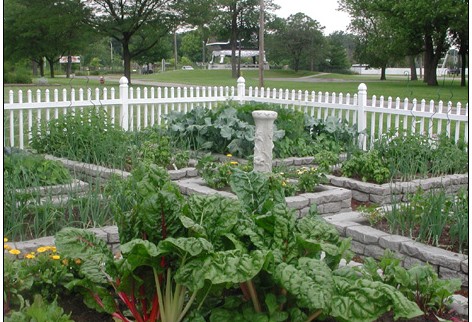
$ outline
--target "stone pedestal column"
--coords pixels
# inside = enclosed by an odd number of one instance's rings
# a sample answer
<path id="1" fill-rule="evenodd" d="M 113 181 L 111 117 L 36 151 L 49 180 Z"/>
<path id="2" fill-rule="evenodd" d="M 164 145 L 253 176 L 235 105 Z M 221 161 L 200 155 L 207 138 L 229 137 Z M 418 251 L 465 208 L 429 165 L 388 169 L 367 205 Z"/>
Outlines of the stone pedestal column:
<path id="1" fill-rule="evenodd" d="M 277 117 L 277 112 L 272 111 L 260 110 L 251 112 L 255 122 L 255 133 L 254 166 L 254 171 L 263 172 L 272 172 L 272 150 L 274 146 L 273 143 L 273 127 L 274 121 Z"/>

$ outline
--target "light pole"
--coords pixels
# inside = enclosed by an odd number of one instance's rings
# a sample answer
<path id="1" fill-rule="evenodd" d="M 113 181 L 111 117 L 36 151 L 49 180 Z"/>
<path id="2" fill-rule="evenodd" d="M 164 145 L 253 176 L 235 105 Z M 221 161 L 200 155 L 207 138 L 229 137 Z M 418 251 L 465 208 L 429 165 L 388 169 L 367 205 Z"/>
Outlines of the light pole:
<path id="1" fill-rule="evenodd" d="M 110 40 L 110 58 L 111 66 L 111 70 L 113 70 L 113 49 L 112 40 Z"/>
<path id="2" fill-rule="evenodd" d="M 260 0 L 260 12 L 259 23 L 260 27 L 259 34 L 259 85 L 260 88 L 264 87 L 264 21 L 265 23 L 264 14 L 264 0 Z"/>

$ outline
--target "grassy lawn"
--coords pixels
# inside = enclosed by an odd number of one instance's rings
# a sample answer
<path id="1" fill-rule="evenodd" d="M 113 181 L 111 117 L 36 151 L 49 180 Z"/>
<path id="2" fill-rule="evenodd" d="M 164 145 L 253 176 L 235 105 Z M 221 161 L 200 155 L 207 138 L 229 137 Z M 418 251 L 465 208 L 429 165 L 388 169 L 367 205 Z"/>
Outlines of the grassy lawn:
<path id="1" fill-rule="evenodd" d="M 380 81 L 378 76 L 362 75 L 323 74 L 304 71 L 299 72 L 280 70 L 270 70 L 264 72 L 265 88 L 270 88 L 308 91 L 350 94 L 355 94 L 360 83 L 366 83 L 368 90 L 369 99 L 375 94 L 378 98 L 383 95 L 386 99 L 390 96 L 395 100 L 398 96 L 402 101 L 407 97 L 411 100 L 415 98 L 419 100 L 424 99 L 429 103 L 430 100 L 447 102 L 451 100 L 455 106 L 459 101 L 464 107 L 468 100 L 468 87 L 460 87 L 460 79 L 438 77 L 439 86 L 435 87 L 428 86 L 421 81 L 409 81 L 406 76 L 387 76 L 387 81 Z M 148 75 L 132 74 L 132 81 L 139 80 L 160 83 L 172 83 L 205 86 L 237 86 L 237 81 L 231 77 L 231 70 L 178 70 Z M 49 84 L 44 86 L 4 86 L 4 102 L 8 102 L 8 91 L 12 88 L 15 92 L 20 89 L 24 91 L 28 89 L 51 89 L 58 88 L 60 92 L 65 88 L 79 88 L 114 87 L 118 91 L 118 81 L 121 75 L 105 75 L 106 85 L 99 84 L 99 76 L 89 76 L 88 79 L 84 78 L 67 79 L 63 77 L 57 77 L 53 79 L 48 79 Z M 242 75 L 246 80 L 246 86 L 258 87 L 258 70 L 243 70 Z"/>

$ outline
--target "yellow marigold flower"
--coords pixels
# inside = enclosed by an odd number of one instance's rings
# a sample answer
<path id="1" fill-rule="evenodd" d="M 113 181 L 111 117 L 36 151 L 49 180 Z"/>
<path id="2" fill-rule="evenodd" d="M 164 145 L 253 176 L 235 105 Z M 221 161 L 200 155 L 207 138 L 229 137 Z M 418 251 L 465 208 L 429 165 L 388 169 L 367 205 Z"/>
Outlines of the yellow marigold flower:
<path id="1" fill-rule="evenodd" d="M 44 247 L 41 247 L 37 248 L 37 252 L 42 253 L 47 251 L 48 249 L 49 248 L 42 246 Z"/>
<path id="2" fill-rule="evenodd" d="M 25 254 L 25 258 L 30 259 L 34 259 L 35 257 L 35 255 L 31 253 L 30 253 L 26 255 Z"/>
<path id="3" fill-rule="evenodd" d="M 56 252 L 57 251 L 56 246 L 48 246 L 49 250 L 53 251 L 51 252 Z"/>
<path id="4" fill-rule="evenodd" d="M 236 161 L 231 161 L 230 164 L 232 165 L 236 165 L 239 163 Z"/>
<path id="5" fill-rule="evenodd" d="M 12 249 L 10 245 L 4 244 L 4 248 L 5 250 L 9 250 Z"/>
<path id="6" fill-rule="evenodd" d="M 82 263 L 80 258 L 76 258 L 78 259 L 75 259 L 75 264 L 80 265 Z"/>
<path id="7" fill-rule="evenodd" d="M 60 256 L 58 255 L 52 255 L 51 258 L 55 260 L 59 260 L 60 258 Z"/>
<path id="8" fill-rule="evenodd" d="M 4 237 L 4 243 L 7 242 L 8 242 L 8 238 Z"/>
<path id="9" fill-rule="evenodd" d="M 9 249 L 9 253 L 14 255 L 18 255 L 22 252 L 20 250 L 16 249 L 11 249 L 10 251 Z"/>
<path id="10" fill-rule="evenodd" d="M 225 156 L 229 157 L 232 157 L 232 154 L 229 153 Z"/>

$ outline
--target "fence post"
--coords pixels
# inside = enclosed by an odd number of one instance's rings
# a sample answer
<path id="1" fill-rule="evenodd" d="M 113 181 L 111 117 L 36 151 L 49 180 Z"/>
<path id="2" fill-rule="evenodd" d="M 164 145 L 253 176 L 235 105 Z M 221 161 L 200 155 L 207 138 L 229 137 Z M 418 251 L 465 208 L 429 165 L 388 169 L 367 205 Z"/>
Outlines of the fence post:
<path id="1" fill-rule="evenodd" d="M 241 75 L 237 80 L 237 86 L 238 98 L 241 105 L 244 101 L 245 97 L 245 80 Z"/>
<path id="2" fill-rule="evenodd" d="M 124 75 L 122 78 L 121 76 L 119 83 L 120 83 L 119 87 L 120 93 L 121 106 L 120 113 L 120 126 L 126 131 L 128 131 L 129 127 L 129 112 L 128 105 L 129 91 L 128 80 Z"/>
<path id="3" fill-rule="evenodd" d="M 366 117 L 365 108 L 367 105 L 367 88 L 366 84 L 362 83 L 358 86 L 358 104 L 357 123 L 359 135 L 359 147 L 364 150 L 366 150 Z"/>

